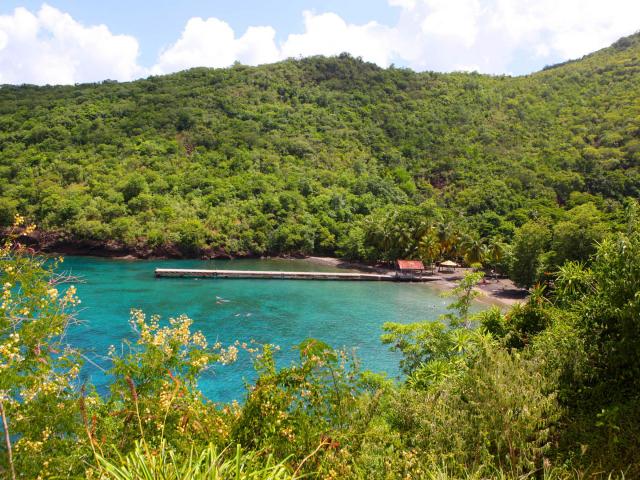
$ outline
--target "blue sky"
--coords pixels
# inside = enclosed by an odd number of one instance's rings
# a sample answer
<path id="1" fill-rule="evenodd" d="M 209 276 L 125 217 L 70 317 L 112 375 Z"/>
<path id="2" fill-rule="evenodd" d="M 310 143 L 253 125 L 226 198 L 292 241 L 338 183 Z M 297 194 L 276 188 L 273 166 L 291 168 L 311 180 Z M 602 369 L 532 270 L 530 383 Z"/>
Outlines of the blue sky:
<path id="1" fill-rule="evenodd" d="M 581 56 L 610 44 L 618 38 L 640 29 L 640 0 L 445 0 L 332 0 L 326 1 L 282 0 L 262 1 L 180 0 L 131 1 L 55 0 L 0 0 L 0 83 L 74 83 L 107 79 L 129 80 L 155 74 L 169 73 L 196 66 L 225 67 L 236 61 L 247 64 L 270 63 L 284 58 L 319 54 L 333 55 L 346 51 L 385 67 L 392 63 L 422 71 L 475 70 L 484 73 L 520 75 L 535 71 L 546 65 Z"/>

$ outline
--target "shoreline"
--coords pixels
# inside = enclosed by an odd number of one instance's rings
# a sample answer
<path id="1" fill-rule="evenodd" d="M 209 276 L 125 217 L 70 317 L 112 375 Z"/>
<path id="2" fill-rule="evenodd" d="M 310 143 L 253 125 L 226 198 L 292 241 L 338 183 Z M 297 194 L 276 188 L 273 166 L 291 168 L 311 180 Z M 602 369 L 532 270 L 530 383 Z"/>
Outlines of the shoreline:
<path id="1" fill-rule="evenodd" d="M 510 279 L 501 278 L 496 280 L 489 279 L 477 286 L 474 290 L 480 294 L 476 297 L 475 301 L 490 306 L 497 306 L 504 310 L 508 310 L 515 305 L 524 302 L 528 297 L 528 292 L 515 286 Z M 392 269 L 339 259 L 334 257 L 309 256 L 302 260 L 314 264 L 370 272 L 391 273 Z M 450 291 L 457 286 L 457 282 L 471 269 L 467 268 L 459 268 L 456 272 L 445 274 L 438 272 L 433 280 L 419 283 L 443 292 Z"/>
<path id="2" fill-rule="evenodd" d="M 156 247 L 130 246 L 115 241 L 71 240 L 58 233 L 37 231 L 29 236 L 19 235 L 18 240 L 38 253 L 49 256 L 70 256 L 102 258 L 124 261 L 177 259 L 196 259 L 205 260 L 228 259 L 274 259 L 301 260 L 311 264 L 370 273 L 389 273 L 395 271 L 385 266 L 367 264 L 328 256 L 280 255 L 258 255 L 250 253 L 231 255 L 224 251 L 204 250 L 189 252 L 183 251 L 172 245 Z M 526 300 L 528 292 L 518 288 L 508 279 L 489 280 L 475 288 L 481 294 L 475 299 L 480 303 L 507 309 Z M 433 279 L 422 284 L 440 291 L 451 291 L 469 268 L 461 268 L 453 273 L 438 272 Z"/>

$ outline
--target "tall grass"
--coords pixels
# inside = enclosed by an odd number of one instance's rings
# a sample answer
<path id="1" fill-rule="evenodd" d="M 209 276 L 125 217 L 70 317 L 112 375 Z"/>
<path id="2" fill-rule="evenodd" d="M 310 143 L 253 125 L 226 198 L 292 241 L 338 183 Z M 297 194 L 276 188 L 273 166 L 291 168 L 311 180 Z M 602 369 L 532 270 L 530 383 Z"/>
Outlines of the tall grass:
<path id="1" fill-rule="evenodd" d="M 102 480 L 295 480 L 301 478 L 292 473 L 283 462 L 277 463 L 272 456 L 261 458 L 254 452 L 243 452 L 242 448 L 238 445 L 233 455 L 229 455 L 227 451 L 218 452 L 216 446 L 210 445 L 198 454 L 193 453 L 186 457 L 179 457 L 163 442 L 157 450 L 152 451 L 142 442 L 138 442 L 134 451 L 114 462 L 97 454 L 98 466 L 97 479 Z"/>
<path id="2" fill-rule="evenodd" d="M 462 473 L 449 470 L 446 465 L 435 465 L 427 470 L 422 478 L 425 480 L 585 480 L 589 479 L 612 480 L 625 480 L 625 476 L 624 472 L 613 473 L 597 472 L 584 473 L 579 471 L 563 468 L 552 468 L 520 474 L 512 474 L 500 469 L 493 469 L 489 474 L 484 467 L 476 471 L 468 470 Z"/>

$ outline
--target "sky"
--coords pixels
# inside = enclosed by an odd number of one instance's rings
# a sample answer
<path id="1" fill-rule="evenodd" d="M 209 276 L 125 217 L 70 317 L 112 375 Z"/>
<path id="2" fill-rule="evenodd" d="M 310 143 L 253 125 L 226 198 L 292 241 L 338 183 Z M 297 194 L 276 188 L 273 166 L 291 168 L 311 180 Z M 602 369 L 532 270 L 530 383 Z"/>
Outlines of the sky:
<path id="1" fill-rule="evenodd" d="M 335 55 L 346 52 L 385 67 L 392 64 L 420 71 L 477 71 L 481 73 L 516 75 L 531 73 L 545 66 L 581 56 L 609 45 L 619 38 L 640 31 L 640 0 L 239 0 L 153 0 L 51 0 L 47 2 L 27 0 L 0 0 L 0 84 L 69 84 L 110 80 L 126 81 L 200 66 L 225 67 L 237 62 L 256 65 L 312 55 Z"/>

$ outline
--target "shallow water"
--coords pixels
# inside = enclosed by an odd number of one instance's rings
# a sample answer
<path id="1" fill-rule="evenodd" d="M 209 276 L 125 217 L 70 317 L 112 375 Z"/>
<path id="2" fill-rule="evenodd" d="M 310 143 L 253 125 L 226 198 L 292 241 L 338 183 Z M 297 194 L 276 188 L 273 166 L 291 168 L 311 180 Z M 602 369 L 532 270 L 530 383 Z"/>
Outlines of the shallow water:
<path id="1" fill-rule="evenodd" d="M 338 269 L 297 260 L 217 260 L 213 261 L 179 260 L 130 261 L 81 257 L 66 257 L 63 269 L 83 278 L 84 282 L 77 285 L 83 308 L 80 315 L 83 324 L 73 326 L 69 333 L 69 342 L 83 349 L 88 359 L 82 374 L 104 392 L 109 379 L 99 369 L 110 367 L 106 354 L 110 345 L 121 346 L 124 339 L 135 339 L 128 322 L 130 308 L 139 308 L 149 314 L 160 314 L 164 320 L 186 312 L 194 321 L 193 329 L 201 330 L 212 344 L 216 339 L 225 344 L 255 340 L 261 343 L 272 343 L 280 346 L 279 365 L 285 365 L 297 357 L 297 352 L 291 348 L 310 336 L 338 348 L 343 347 L 355 350 L 363 368 L 379 372 L 384 371 L 393 377 L 398 375 L 398 355 L 389 351 L 379 340 L 384 322 L 391 321 L 407 323 L 420 320 L 433 319 L 445 311 L 448 300 L 440 297 L 437 291 L 423 284 L 381 282 L 209 279 L 155 279 L 154 268 L 191 268 L 337 271 Z M 226 366 L 218 365 L 202 377 L 200 385 L 205 395 L 213 401 L 243 400 L 245 382 L 254 379 L 252 366 L 247 355 L 240 355 L 237 363 Z"/>

